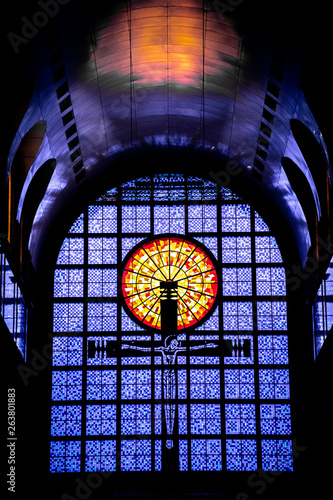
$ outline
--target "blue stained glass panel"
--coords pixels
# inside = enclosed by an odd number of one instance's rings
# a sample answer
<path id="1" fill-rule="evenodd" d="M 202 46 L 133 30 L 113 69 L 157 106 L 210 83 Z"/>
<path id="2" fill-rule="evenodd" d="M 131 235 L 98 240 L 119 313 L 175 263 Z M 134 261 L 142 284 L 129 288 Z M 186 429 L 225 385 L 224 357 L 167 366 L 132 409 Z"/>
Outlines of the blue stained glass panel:
<path id="1" fill-rule="evenodd" d="M 179 443 L 179 470 L 182 471 L 187 471 L 188 469 L 188 441 L 180 438 Z"/>
<path id="2" fill-rule="evenodd" d="M 272 236 L 255 236 L 256 260 L 257 263 L 282 263 L 282 257 L 275 238 Z"/>
<path id="3" fill-rule="evenodd" d="M 81 452 L 81 441 L 51 441 L 50 446 L 50 473 L 71 472 L 80 472 Z"/>
<path id="4" fill-rule="evenodd" d="M 258 335 L 258 359 L 260 364 L 288 364 L 289 360 L 288 353 L 288 339 L 286 335 Z"/>
<path id="5" fill-rule="evenodd" d="M 88 307 L 87 309 L 88 313 L 87 318 L 87 329 L 89 332 L 100 331 L 117 331 L 117 303 L 88 303 Z"/>
<path id="6" fill-rule="evenodd" d="M 258 232 L 268 232 L 269 230 L 269 228 L 260 215 L 255 211 L 254 210 L 255 220 L 255 231 Z"/>
<path id="7" fill-rule="evenodd" d="M 255 406 L 254 404 L 225 404 L 226 428 L 226 434 L 256 434 Z"/>
<path id="8" fill-rule="evenodd" d="M 219 399 L 220 395 L 220 371 L 217 369 L 198 369 L 196 370 L 191 370 L 190 373 L 190 394 L 191 399 Z M 187 373 L 184 371 L 185 375 Z"/>
<path id="9" fill-rule="evenodd" d="M 77 436 L 81 435 L 81 422 L 82 410 L 81 406 L 77 405 L 70 406 L 66 405 L 62 405 L 58 406 L 51 406 L 51 436 Z"/>
<path id="10" fill-rule="evenodd" d="M 151 399 L 151 370 L 140 370 L 122 370 L 121 375 L 121 399 Z"/>
<path id="11" fill-rule="evenodd" d="M 122 257 L 120 258 L 124 259 L 128 253 L 128 252 L 132 250 L 133 247 L 142 241 L 143 241 L 143 238 L 137 237 L 125 237 L 123 238 L 122 239 Z"/>
<path id="12" fill-rule="evenodd" d="M 121 404 L 121 435 L 130 435 L 151 434 L 151 405 L 147 404 Z"/>
<path id="13" fill-rule="evenodd" d="M 155 434 L 160 435 L 162 434 L 162 420 L 163 422 L 162 415 L 162 405 L 160 404 L 155 404 L 154 407 L 154 415 L 155 429 L 154 427 Z"/>
<path id="14" fill-rule="evenodd" d="M 223 330 L 252 330 L 253 328 L 252 306 L 252 302 L 223 302 Z"/>
<path id="15" fill-rule="evenodd" d="M 219 434 L 221 431 L 221 412 L 219 404 L 190 404 L 191 420 L 191 434 Z"/>
<path id="16" fill-rule="evenodd" d="M 123 205 L 122 210 L 122 233 L 146 233 L 150 231 L 150 205 Z"/>
<path id="17" fill-rule="evenodd" d="M 286 287 L 285 272 L 283 268 L 279 268 L 261 267 L 256 270 L 257 276 L 257 295 L 286 296 Z"/>
<path id="18" fill-rule="evenodd" d="M 188 228 L 189 232 L 198 232 L 196 233 L 205 232 L 211 232 L 213 233 L 217 231 L 217 220 L 216 215 L 217 211 L 215 205 L 188 205 Z"/>
<path id="19" fill-rule="evenodd" d="M 259 371 L 259 384 L 260 382 L 259 390 L 261 399 L 289 399 L 290 395 L 289 384 L 289 369 L 264 369 Z"/>
<path id="20" fill-rule="evenodd" d="M 86 435 L 90 436 L 93 435 L 99 436 L 97 435 L 116 435 L 116 404 L 106 404 L 100 405 L 96 405 L 87 405 L 86 410 Z"/>
<path id="21" fill-rule="evenodd" d="M 61 247 L 60 251 L 58 255 L 57 264 L 72 265 L 84 265 L 84 242 L 83 238 L 65 238 Z"/>
<path id="22" fill-rule="evenodd" d="M 155 440 L 155 471 L 161 471 L 162 469 L 162 441 L 160 440 Z"/>
<path id="23" fill-rule="evenodd" d="M 185 404 L 179 404 L 178 407 L 179 428 L 179 434 L 183 435 L 188 433 L 187 416 L 187 405 Z"/>
<path id="24" fill-rule="evenodd" d="M 197 439 L 195 440 L 191 440 L 191 470 L 196 471 L 204 471 L 208 470 L 213 471 L 217 471 L 222 470 L 221 451 L 221 441 L 217 439 Z"/>
<path id="25" fill-rule="evenodd" d="M 151 449 L 152 445 L 151 440 L 147 439 L 122 439 L 121 442 L 121 454 L 120 458 L 121 462 L 121 471 L 150 471 L 152 468 Z"/>
<path id="26" fill-rule="evenodd" d="M 117 263 L 117 239 L 109 237 L 99 237 L 94 237 L 88 238 L 88 264 L 97 265 L 105 264 L 105 265 Z"/>
<path id="27" fill-rule="evenodd" d="M 257 301 L 257 314 L 258 330 L 287 330 L 287 307 L 285 301 L 277 302 L 279 301 Z"/>
<path id="28" fill-rule="evenodd" d="M 252 272 L 251 268 L 229 268 L 223 268 L 222 273 L 222 278 L 223 296 L 252 296 Z"/>
<path id="29" fill-rule="evenodd" d="M 83 303 L 54 303 L 53 314 L 53 332 L 81 332 L 83 329 Z"/>
<path id="30" fill-rule="evenodd" d="M 116 440 L 87 440 L 86 443 L 86 453 L 85 468 L 86 472 L 99 471 L 116 471 Z"/>
<path id="31" fill-rule="evenodd" d="M 290 404 L 261 404 L 260 407 L 261 429 L 261 434 L 291 434 L 290 408 Z"/>
<path id="32" fill-rule="evenodd" d="M 76 220 L 71 227 L 69 231 L 69 233 L 83 233 L 83 227 L 84 217 L 82 213 Z"/>
<path id="33" fill-rule="evenodd" d="M 88 229 L 89 233 L 117 233 L 117 207 L 114 205 L 109 205 L 105 206 L 101 205 L 92 205 L 88 207 Z"/>
<path id="34" fill-rule="evenodd" d="M 83 341 L 82 337 L 56 337 L 56 335 L 53 339 L 53 366 L 82 366 L 82 351 Z"/>
<path id="35" fill-rule="evenodd" d="M 117 396 L 117 378 L 115 370 L 98 370 L 90 371 L 90 369 L 87 373 L 87 400 L 115 400 Z"/>
<path id="36" fill-rule="evenodd" d="M 225 399 L 255 399 L 254 370 L 250 369 L 226 369 L 224 373 L 225 379 Z"/>
<path id="37" fill-rule="evenodd" d="M 187 399 L 187 371 L 185 370 L 177 370 L 178 384 L 177 382 L 178 392 L 178 398 L 181 399 Z"/>
<path id="38" fill-rule="evenodd" d="M 82 373 L 81 369 L 76 371 L 53 371 L 52 376 L 52 401 L 81 400 L 82 396 Z"/>
<path id="39" fill-rule="evenodd" d="M 232 471 L 250 471 L 257 470 L 257 447 L 256 440 L 246 439 L 226 439 L 226 452 L 227 470 Z"/>
<path id="40" fill-rule="evenodd" d="M 263 470 L 270 471 L 293 471 L 293 458 L 292 441 L 287 439 L 286 440 L 280 439 L 264 439 L 261 441 L 262 453 L 262 464 Z"/>
<path id="41" fill-rule="evenodd" d="M 117 266 L 141 240 L 158 233 L 194 234 L 196 240 L 208 248 L 222 265 L 221 276 L 222 301 L 211 316 L 195 332 L 178 334 L 183 346 L 189 341 L 221 343 L 220 328 L 225 332 L 222 338 L 235 348 L 229 354 L 215 348 L 215 353 L 195 355 L 184 352 L 178 354 L 176 360 L 174 396 L 179 399 L 175 408 L 179 438 L 179 470 L 217 471 L 222 469 L 222 447 L 226 456 L 227 470 L 257 470 L 257 437 L 262 432 L 262 462 L 264 470 L 290 470 L 292 455 L 287 450 L 291 432 L 288 357 L 287 336 L 280 334 L 287 329 L 287 319 L 285 274 L 279 249 L 263 219 L 229 190 L 217 188 L 214 183 L 193 177 L 187 181 L 183 175 L 165 174 L 129 182 L 120 189 L 119 207 L 110 204 L 111 198 L 103 197 L 88 209 L 88 220 L 85 226 L 83 215 L 74 223 L 59 253 L 54 285 L 54 328 L 59 334 L 54 340 L 53 404 L 52 431 L 58 439 L 71 439 L 86 433 L 85 466 L 87 472 L 116 470 L 116 434 L 120 453 L 120 469 L 131 471 L 163 470 L 162 436 L 165 382 L 163 359 L 152 352 L 140 353 L 128 350 L 119 359 L 108 343 L 119 339 L 126 344 L 135 343 L 146 347 L 152 336 L 143 339 L 144 329 L 136 324 L 121 306 L 121 288 L 117 286 Z M 81 459 L 66 452 L 66 440 L 57 454 L 53 453 L 50 467 L 52 471 L 79 471 Z M 81 420 L 67 412 L 66 406 L 74 408 L 83 397 L 86 428 L 81 430 Z M 77 369 L 82 366 L 83 339 L 72 334 L 84 331 L 89 333 L 87 349 L 87 370 Z M 255 365 L 252 330 L 258 326 L 258 370 Z M 225 398 L 223 422 L 225 436 L 221 439 L 221 392 Z M 254 399 L 260 396 L 260 415 L 255 415 Z M 214 200 L 221 191 L 222 205 L 205 203 Z M 219 367 L 222 354 L 226 365 L 222 374 Z M 105 337 L 103 333 L 119 331 L 119 336 Z M 218 227 L 218 210 L 221 210 L 222 225 Z M 87 309 L 83 311 L 84 295 L 88 297 Z M 253 307 L 253 294 L 260 298 Z M 224 387 L 220 387 L 220 377 L 225 380 Z M 195 203 L 179 204 L 186 199 Z M 161 345 L 162 337 L 154 339 Z M 282 434 L 286 440 L 275 439 Z M 117 430 L 117 410 L 120 425 Z M 151 434 L 155 435 L 154 442 L 149 439 Z M 83 381 L 86 392 L 82 394 Z"/>
<path id="42" fill-rule="evenodd" d="M 222 205 L 221 210 L 222 232 L 251 232 L 251 226 L 250 209 L 249 205 L 235 204 L 227 205 Z"/>
<path id="43" fill-rule="evenodd" d="M 116 297 L 118 289 L 118 275 L 116 269 L 88 269 L 88 297 Z"/>
<path id="44" fill-rule="evenodd" d="M 251 238 L 246 236 L 242 237 L 230 236 L 226 236 L 222 238 L 222 263 L 227 264 L 240 263 L 251 263 Z"/>
<path id="45" fill-rule="evenodd" d="M 167 233 L 172 232 L 178 234 L 185 234 L 185 208 L 183 205 L 171 207 L 163 205 L 156 205 L 154 208 L 154 230 L 155 234 L 162 233 Z"/>

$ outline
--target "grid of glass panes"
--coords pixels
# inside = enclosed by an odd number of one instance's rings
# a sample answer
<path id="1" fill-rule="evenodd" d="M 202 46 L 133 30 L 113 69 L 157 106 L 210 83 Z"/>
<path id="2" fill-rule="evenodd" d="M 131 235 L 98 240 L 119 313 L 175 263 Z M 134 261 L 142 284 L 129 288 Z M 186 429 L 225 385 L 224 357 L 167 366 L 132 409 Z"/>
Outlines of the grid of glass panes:
<path id="1" fill-rule="evenodd" d="M 326 271 L 325 276 L 320 285 L 314 305 L 314 350 L 315 356 L 317 356 L 327 336 L 333 325 L 333 257 Z"/>
<path id="2" fill-rule="evenodd" d="M 16 281 L 7 259 L 0 245 L 0 313 L 20 352 L 23 358 L 26 359 L 26 346 L 27 324 L 27 308 L 21 291 Z"/>
<path id="3" fill-rule="evenodd" d="M 54 281 L 54 328 L 53 381 L 51 427 L 51 472 L 165 470 L 166 443 L 177 449 L 180 471 L 292 470 L 291 428 L 289 383 L 286 288 L 284 267 L 276 241 L 263 220 L 251 207 L 227 189 L 218 190 L 213 182 L 194 177 L 163 174 L 131 181 L 106 193 L 85 211 L 72 226 L 59 252 Z M 178 426 L 166 430 L 163 396 L 165 384 L 161 333 L 148 331 L 129 317 L 122 305 L 121 288 L 122 262 L 135 245 L 155 235 L 169 233 L 191 237 L 209 249 L 220 264 L 221 296 L 216 309 L 202 326 L 177 335 L 179 345 L 188 349 L 178 353 L 172 369 L 174 373 L 174 400 L 170 406 Z"/>

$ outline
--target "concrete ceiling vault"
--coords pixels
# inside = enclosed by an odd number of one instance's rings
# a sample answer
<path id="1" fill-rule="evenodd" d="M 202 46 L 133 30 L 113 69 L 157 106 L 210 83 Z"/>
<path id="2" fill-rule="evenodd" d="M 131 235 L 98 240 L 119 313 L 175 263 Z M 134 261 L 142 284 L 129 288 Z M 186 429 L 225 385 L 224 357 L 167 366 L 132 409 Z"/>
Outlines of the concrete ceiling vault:
<path id="1" fill-rule="evenodd" d="M 202 172 L 216 175 L 231 168 L 232 186 L 239 185 L 243 195 L 254 200 L 260 195 L 275 210 L 292 235 L 303 264 L 311 244 L 313 221 L 324 218 L 322 194 L 325 189 L 309 164 L 309 157 L 290 123 L 302 123 L 320 151 L 321 169 L 327 173 L 327 183 L 332 182 L 327 147 L 299 83 L 304 64 L 304 57 L 293 36 L 293 24 L 289 21 L 287 30 L 280 30 L 284 12 L 277 13 L 274 21 L 268 9 L 249 7 L 248 2 L 231 2 L 226 13 L 221 7 L 224 3 L 199 0 L 131 0 L 105 3 L 100 1 L 85 3 L 74 0 L 56 3 L 58 10 L 45 10 L 43 2 L 33 6 L 24 18 L 11 25 L 10 33 L 19 34 L 19 38 L 7 36 L 11 51 L 17 52 L 16 73 L 21 74 L 22 94 L 17 97 L 16 106 L 21 115 L 16 128 L 9 129 L 7 136 L 8 149 L 3 154 L 3 178 L 5 186 L 27 132 L 42 121 L 46 124 L 46 132 L 30 167 L 21 183 L 15 218 L 20 223 L 29 186 L 44 164 L 52 160 L 49 182 L 40 190 L 34 216 L 29 212 L 31 231 L 27 242 L 33 265 L 37 267 L 45 237 L 73 199 L 107 173 L 109 181 L 116 181 L 121 158 L 128 177 L 140 175 L 146 154 L 182 151 L 182 160 L 172 165 L 190 174 L 194 164 L 183 159 L 186 152 L 192 160 L 200 157 Z M 311 208 L 304 208 L 304 197 L 297 195 L 296 181 L 300 178 L 311 196 Z M 140 154 L 140 163 L 133 161 L 133 154 Z M 210 162 L 214 154 L 214 169 Z"/>

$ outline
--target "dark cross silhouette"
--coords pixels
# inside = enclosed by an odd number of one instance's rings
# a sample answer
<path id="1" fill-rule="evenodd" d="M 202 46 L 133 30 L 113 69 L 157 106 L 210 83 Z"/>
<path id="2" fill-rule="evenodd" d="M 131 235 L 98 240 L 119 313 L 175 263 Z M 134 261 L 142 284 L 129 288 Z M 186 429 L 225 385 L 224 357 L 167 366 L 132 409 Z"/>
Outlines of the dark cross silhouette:
<path id="1" fill-rule="evenodd" d="M 232 357 L 236 358 L 251 357 L 251 341 L 247 339 L 234 340 L 224 339 L 219 341 L 218 352 L 221 357 Z M 112 340 L 102 339 L 98 340 L 88 340 L 88 358 L 108 358 L 116 355 L 117 351 L 117 342 Z M 130 345 L 126 348 L 133 349 L 133 346 Z M 205 347 L 212 347 L 208 344 L 205 344 Z M 186 351 L 186 347 L 180 347 L 185 351 Z M 159 349 L 164 349 L 161 345 Z M 164 343 L 164 348 L 166 347 Z"/>
<path id="2" fill-rule="evenodd" d="M 170 280 L 160 283 L 161 328 L 162 340 L 162 345 L 157 346 L 152 348 L 133 344 L 121 344 L 121 350 L 134 350 L 142 352 L 152 352 L 161 355 L 163 370 L 162 384 L 163 388 L 162 393 L 162 405 L 164 428 L 163 436 L 164 434 L 165 449 L 163 462 L 167 463 L 176 469 L 178 460 L 177 450 L 173 450 L 174 446 L 174 442 L 175 422 L 178 420 L 177 415 L 177 379 L 175 370 L 177 357 L 178 353 L 185 353 L 191 351 L 197 351 L 205 349 L 217 349 L 219 356 L 248 357 L 251 355 L 251 347 L 250 340 L 246 339 L 223 340 L 218 343 L 207 343 L 196 345 L 191 342 L 184 346 L 181 341 L 176 339 L 177 333 L 177 283 Z M 97 357 L 101 358 L 115 356 L 117 351 L 117 341 L 103 340 L 97 341 L 88 341 L 88 358 Z"/>
<path id="3" fill-rule="evenodd" d="M 207 348 L 217 348 L 218 344 L 208 343 L 201 345 L 182 347 L 181 342 L 174 338 L 169 343 L 168 340 L 172 335 L 165 339 L 164 346 L 161 346 L 153 348 L 153 352 L 162 356 L 163 373 L 163 377 L 162 381 L 163 385 L 163 399 L 164 421 L 165 419 L 168 438 L 166 442 L 166 447 L 170 449 L 173 447 L 173 442 L 172 437 L 174 429 L 174 425 L 176 410 L 176 402 L 177 386 L 175 370 L 176 360 L 178 353 L 183 353 L 189 350 L 199 350 Z M 147 352 L 151 352 L 151 348 L 128 344 L 122 344 L 122 349 L 132 349 Z"/>

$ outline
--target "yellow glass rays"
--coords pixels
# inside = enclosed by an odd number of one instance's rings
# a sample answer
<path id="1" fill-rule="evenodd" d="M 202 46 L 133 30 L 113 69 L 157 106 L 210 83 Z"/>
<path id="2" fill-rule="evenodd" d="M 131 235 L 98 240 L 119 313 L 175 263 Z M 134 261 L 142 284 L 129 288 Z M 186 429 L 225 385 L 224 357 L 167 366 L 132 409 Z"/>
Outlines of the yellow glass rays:
<path id="1" fill-rule="evenodd" d="M 194 325 L 206 315 L 214 303 L 218 288 L 217 273 L 213 263 L 204 250 L 196 244 L 180 237 L 159 237 L 144 244 L 133 252 L 126 262 L 122 280 L 123 295 L 127 306 L 134 316 L 146 325 L 157 329 L 161 329 L 161 312 L 160 301 L 163 290 L 161 283 L 176 282 L 175 289 L 177 301 L 177 328 L 182 329 Z"/>

